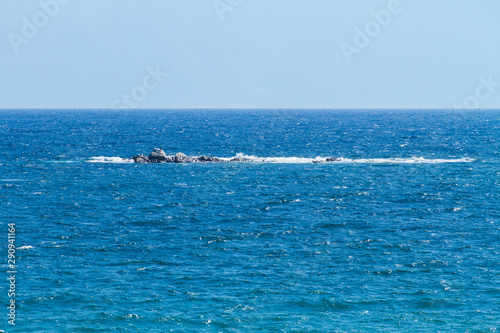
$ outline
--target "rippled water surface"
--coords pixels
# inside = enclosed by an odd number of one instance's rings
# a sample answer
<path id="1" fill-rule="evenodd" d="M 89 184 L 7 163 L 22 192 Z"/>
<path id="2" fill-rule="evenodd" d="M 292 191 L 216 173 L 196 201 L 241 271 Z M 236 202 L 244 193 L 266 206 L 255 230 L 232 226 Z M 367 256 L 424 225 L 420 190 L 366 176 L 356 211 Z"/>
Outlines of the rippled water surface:
<path id="1" fill-rule="evenodd" d="M 0 327 L 7 332 L 355 332 L 363 331 L 454 332 L 494 332 L 500 329 L 500 112 L 396 111 L 139 111 L 95 111 L 0 111 L 0 218 L 3 231 L 4 281 L 0 286 L 4 314 L 0 314 Z M 189 164 L 133 164 L 127 159 L 139 153 L 148 153 L 159 146 L 169 154 L 207 155 L 225 158 L 247 155 L 249 162 Z M 16 222 L 17 270 L 17 316 L 15 328 L 7 324 L 7 222 Z M 326 157 L 340 158 L 340 162 L 324 162 Z"/>

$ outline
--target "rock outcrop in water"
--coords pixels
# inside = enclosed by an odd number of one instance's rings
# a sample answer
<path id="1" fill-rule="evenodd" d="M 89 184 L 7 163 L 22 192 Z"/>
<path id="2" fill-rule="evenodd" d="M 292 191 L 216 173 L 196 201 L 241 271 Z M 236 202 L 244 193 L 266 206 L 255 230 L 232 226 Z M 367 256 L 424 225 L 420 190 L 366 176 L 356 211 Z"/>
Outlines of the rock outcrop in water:
<path id="1" fill-rule="evenodd" d="M 155 148 L 153 152 L 151 152 L 149 156 L 149 160 L 154 163 L 163 162 L 165 162 L 167 158 L 167 156 L 165 152 L 161 149 L 159 148 Z"/>
<path id="2" fill-rule="evenodd" d="M 147 156 L 140 154 L 132 157 L 135 163 L 196 163 L 219 162 L 246 162 L 259 161 L 254 158 L 247 157 L 241 156 L 234 157 L 230 159 L 224 159 L 216 157 L 208 156 L 199 156 L 195 157 L 191 156 L 188 156 L 183 153 L 178 153 L 174 155 L 167 155 L 161 148 L 156 148 Z M 333 157 L 329 157 L 324 160 L 313 160 L 312 163 L 330 162 L 339 161 L 339 159 Z"/>
<path id="3" fill-rule="evenodd" d="M 196 162 L 195 158 L 191 157 L 189 157 L 183 153 L 177 153 L 174 158 L 174 162 L 177 163 L 191 163 Z"/>
<path id="4" fill-rule="evenodd" d="M 206 156 L 202 156 L 196 157 L 188 156 L 183 153 L 178 153 L 172 156 L 167 155 L 163 150 L 159 148 L 155 148 L 148 157 L 143 154 L 140 154 L 132 157 L 135 163 L 194 163 L 217 162 L 222 162 L 226 161 L 216 157 Z"/>
<path id="5" fill-rule="evenodd" d="M 139 155 L 133 157 L 134 162 L 137 163 L 147 163 L 151 162 L 151 160 L 143 154 L 139 154 Z"/>

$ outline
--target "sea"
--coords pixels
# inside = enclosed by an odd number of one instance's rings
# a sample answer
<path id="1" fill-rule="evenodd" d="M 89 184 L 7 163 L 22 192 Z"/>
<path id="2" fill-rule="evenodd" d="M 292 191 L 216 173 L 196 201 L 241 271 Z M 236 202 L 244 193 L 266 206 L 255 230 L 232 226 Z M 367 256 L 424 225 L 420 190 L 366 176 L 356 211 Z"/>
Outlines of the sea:
<path id="1" fill-rule="evenodd" d="M 0 110 L 0 275 L 0 332 L 456 332 L 496 332 L 500 330 L 500 111 L 421 110 Z M 246 157 L 246 162 L 138 164 L 130 158 L 140 153 L 148 154 L 157 146 L 170 155 L 182 152 L 189 156 Z M 327 156 L 339 159 L 326 163 Z"/>

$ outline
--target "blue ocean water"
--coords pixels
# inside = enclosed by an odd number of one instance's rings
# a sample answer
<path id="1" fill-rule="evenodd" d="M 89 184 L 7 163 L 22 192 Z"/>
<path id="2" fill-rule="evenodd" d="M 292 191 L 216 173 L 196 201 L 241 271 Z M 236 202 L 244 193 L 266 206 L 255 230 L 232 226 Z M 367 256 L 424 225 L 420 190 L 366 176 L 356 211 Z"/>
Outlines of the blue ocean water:
<path id="1" fill-rule="evenodd" d="M 404 111 L 211 110 L 135 111 L 16 111 L 0 110 L 0 215 L 4 279 L 0 286 L 1 313 L 0 328 L 7 332 L 471 332 L 496 332 L 500 327 L 500 112 Z M 133 164 L 127 159 L 139 153 L 147 154 L 157 146 L 169 154 L 206 155 L 222 157 L 254 156 L 254 162 L 187 164 Z M 8 325 L 7 224 L 16 223 L 16 326 Z M 329 156 L 341 158 L 337 163 L 311 163 Z"/>

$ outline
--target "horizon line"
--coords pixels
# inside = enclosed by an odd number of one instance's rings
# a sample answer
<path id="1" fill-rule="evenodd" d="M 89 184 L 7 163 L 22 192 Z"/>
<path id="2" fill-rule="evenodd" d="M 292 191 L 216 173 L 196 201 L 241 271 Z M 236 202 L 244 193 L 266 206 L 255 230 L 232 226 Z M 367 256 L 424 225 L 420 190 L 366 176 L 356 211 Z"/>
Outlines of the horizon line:
<path id="1" fill-rule="evenodd" d="M 459 112 L 468 111 L 500 111 L 500 108 L 477 108 L 473 109 L 463 108 L 428 108 L 430 107 L 422 108 L 399 108 L 395 107 L 387 108 L 309 108 L 301 107 L 297 108 L 281 107 L 274 107 L 266 108 L 262 107 L 254 108 L 223 108 L 201 107 L 166 108 L 102 108 L 98 107 L 94 108 L 65 108 L 61 107 L 51 108 L 0 108 L 0 111 L 45 111 L 49 110 L 60 111 L 122 111 L 164 111 L 187 110 L 191 111 L 195 110 L 216 111 L 249 111 L 272 110 L 278 110 L 283 111 L 287 110 L 304 111 L 455 111 Z"/>

